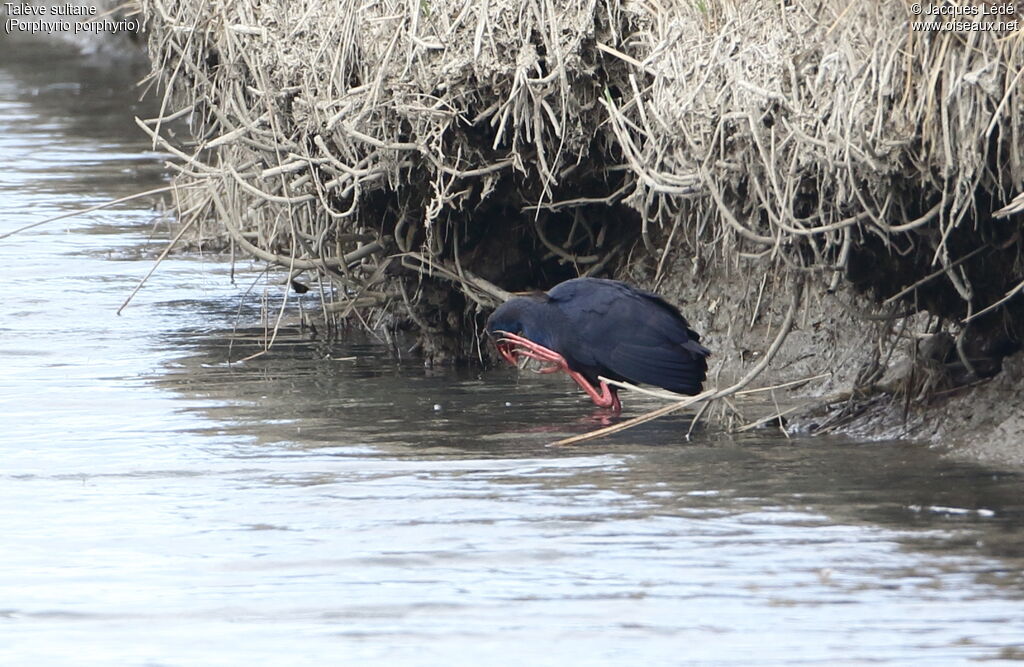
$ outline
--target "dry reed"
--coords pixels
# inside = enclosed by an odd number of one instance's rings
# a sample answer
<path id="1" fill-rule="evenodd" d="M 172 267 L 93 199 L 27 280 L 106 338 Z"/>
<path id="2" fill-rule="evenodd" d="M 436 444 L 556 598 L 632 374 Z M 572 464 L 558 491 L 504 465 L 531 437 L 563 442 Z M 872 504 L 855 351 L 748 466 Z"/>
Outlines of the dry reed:
<path id="1" fill-rule="evenodd" d="M 960 298 L 941 315 L 967 322 L 1011 300 L 1024 286 L 1024 262 L 1006 260 L 1003 281 L 978 273 L 992 253 L 964 258 L 983 247 L 1020 255 L 1020 235 L 974 233 L 991 227 L 993 208 L 1008 216 L 1021 207 L 1007 203 L 1024 188 L 1024 85 L 1024 32 L 915 32 L 907 3 L 877 0 L 632 2 L 617 0 L 439 0 L 202 2 L 140 0 L 162 101 L 160 117 L 140 122 L 158 147 L 173 153 L 178 182 L 195 186 L 177 191 L 179 210 L 230 235 L 234 244 L 262 260 L 331 281 L 344 304 L 323 313 L 350 312 L 355 304 L 386 307 L 415 303 L 419 294 L 409 275 L 439 279 L 461 291 L 470 305 L 485 310 L 506 296 L 496 258 L 474 250 L 474 225 L 498 215 L 552 259 L 585 274 L 605 270 L 628 255 L 626 241 L 616 245 L 586 216 L 601 207 L 634 211 L 640 248 L 657 260 L 657 281 L 681 251 L 737 266 L 751 257 L 767 258 L 780 269 L 771 300 L 779 306 L 807 280 L 833 290 L 862 263 L 889 257 L 899 266 L 867 285 L 922 308 L 926 287 Z M 565 240 L 546 234 L 545 216 L 582 211 Z M 186 120 L 196 141 L 185 145 L 172 139 L 168 128 Z"/>

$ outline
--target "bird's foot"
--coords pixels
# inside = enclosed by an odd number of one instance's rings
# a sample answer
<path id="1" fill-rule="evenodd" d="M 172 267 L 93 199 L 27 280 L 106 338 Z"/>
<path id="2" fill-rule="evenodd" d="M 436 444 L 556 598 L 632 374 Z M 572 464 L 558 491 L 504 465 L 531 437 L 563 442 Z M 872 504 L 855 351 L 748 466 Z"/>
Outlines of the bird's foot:
<path id="1" fill-rule="evenodd" d="M 549 364 L 539 369 L 538 373 L 549 373 L 564 371 L 581 387 L 598 407 L 609 408 L 616 414 L 621 412 L 621 403 L 617 395 L 617 390 L 603 381 L 599 382 L 600 391 L 580 373 L 571 369 L 562 355 L 548 348 L 516 334 L 501 331 L 501 336 L 497 341 L 496 345 L 499 352 L 511 365 L 518 365 L 519 356 Z"/>
<path id="2" fill-rule="evenodd" d="M 593 411 L 590 415 L 583 417 L 581 421 L 593 424 L 600 427 L 607 427 L 617 423 L 619 417 L 618 413 L 613 413 L 606 409 L 602 408 Z"/>
<path id="3" fill-rule="evenodd" d="M 523 357 L 550 364 L 537 371 L 543 373 L 550 373 L 560 371 L 569 371 L 566 361 L 562 355 L 552 350 L 519 335 L 506 332 L 502 333 L 496 344 L 499 353 L 512 365 L 518 365 L 519 358 Z"/>
<path id="4" fill-rule="evenodd" d="M 566 369 L 569 375 L 588 395 L 594 404 L 602 408 L 610 408 L 613 413 L 617 414 L 621 412 L 621 402 L 617 394 L 617 390 L 603 381 L 599 382 L 600 391 L 583 376 L 577 372 Z"/>

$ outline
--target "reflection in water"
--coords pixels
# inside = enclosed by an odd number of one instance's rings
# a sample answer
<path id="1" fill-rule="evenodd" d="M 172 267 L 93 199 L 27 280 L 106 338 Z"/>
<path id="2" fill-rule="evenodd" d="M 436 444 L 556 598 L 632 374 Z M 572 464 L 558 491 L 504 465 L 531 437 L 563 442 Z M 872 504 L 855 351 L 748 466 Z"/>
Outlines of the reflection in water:
<path id="1" fill-rule="evenodd" d="M 509 370 L 431 372 L 353 334 L 345 345 L 318 344 L 288 330 L 270 354 L 239 363 L 255 349 L 260 304 L 231 283 L 226 265 L 204 258 L 170 258 L 122 318 L 112 313 L 148 268 L 149 212 L 122 207 L 0 241 L 0 280 L 7 295 L 0 312 L 0 449 L 4 462 L 0 482 L 0 663 L 199 664 L 347 662 L 636 663 L 947 662 L 1021 656 L 1024 619 L 1020 558 L 1024 535 L 1019 475 L 943 461 L 928 449 L 909 444 L 790 439 L 768 431 L 734 438 L 699 431 L 688 442 L 684 415 L 645 425 L 604 441 L 553 449 L 550 441 L 594 427 L 590 405 L 562 378 L 517 377 Z M 58 212 L 159 185 L 161 160 L 133 133 L 119 81 L 58 54 L 22 46 L 17 58 L 0 62 L 0 156 L 0 232 Z M 627 408 L 638 412 L 651 404 L 632 396 Z"/>

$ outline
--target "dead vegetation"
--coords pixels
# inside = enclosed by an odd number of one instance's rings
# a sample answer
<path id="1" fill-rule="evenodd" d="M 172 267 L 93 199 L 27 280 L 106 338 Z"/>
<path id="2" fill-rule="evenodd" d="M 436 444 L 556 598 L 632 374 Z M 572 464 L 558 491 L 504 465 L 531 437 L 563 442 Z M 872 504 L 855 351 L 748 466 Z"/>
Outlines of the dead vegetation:
<path id="1" fill-rule="evenodd" d="M 409 320 L 421 331 L 428 356 L 467 356 L 478 343 L 477 317 L 517 289 L 550 286 L 564 278 L 640 268 L 655 286 L 670 272 L 692 271 L 696 280 L 726 265 L 739 275 L 751 265 L 769 268 L 773 287 L 730 315 L 737 323 L 754 322 L 762 310 L 778 318 L 797 288 L 831 294 L 851 287 L 872 297 L 875 308 L 864 314 L 876 353 L 858 375 L 859 387 L 897 386 L 884 377 L 897 346 L 916 351 L 917 340 L 942 334 L 952 339 L 926 380 L 937 392 L 997 372 L 1003 357 L 1019 348 L 1024 311 L 1017 296 L 1024 288 L 1019 194 L 1024 188 L 1024 32 L 912 31 L 908 5 L 902 2 L 831 0 L 657 2 L 516 0 L 244 1 L 228 3 L 142 0 L 162 115 L 139 123 L 159 147 L 174 154 L 180 218 L 207 236 L 227 232 L 233 247 L 288 271 L 288 279 L 317 283 L 325 297 L 322 315 L 328 321 L 357 313 L 369 322 Z M 192 136 L 183 143 L 168 130 L 185 120 Z M 922 381 L 895 394 L 918 397 L 929 393 Z"/>

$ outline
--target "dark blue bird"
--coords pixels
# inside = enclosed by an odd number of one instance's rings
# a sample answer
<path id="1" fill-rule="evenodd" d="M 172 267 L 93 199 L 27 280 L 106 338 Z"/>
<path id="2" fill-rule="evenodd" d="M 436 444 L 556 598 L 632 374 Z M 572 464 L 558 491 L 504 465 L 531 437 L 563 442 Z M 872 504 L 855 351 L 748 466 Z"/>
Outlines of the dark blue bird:
<path id="1" fill-rule="evenodd" d="M 706 375 L 709 350 L 700 344 L 700 338 L 676 308 L 657 295 L 617 281 L 592 278 L 580 278 L 562 282 L 546 293 L 514 297 L 495 310 L 485 328 L 495 341 L 498 351 L 509 363 L 516 364 L 520 356 L 547 363 L 540 372 L 566 371 L 597 405 L 618 411 L 622 408 L 615 388 L 600 380 L 598 376 L 637 384 L 650 384 L 673 392 L 691 395 L 699 393 Z"/>

